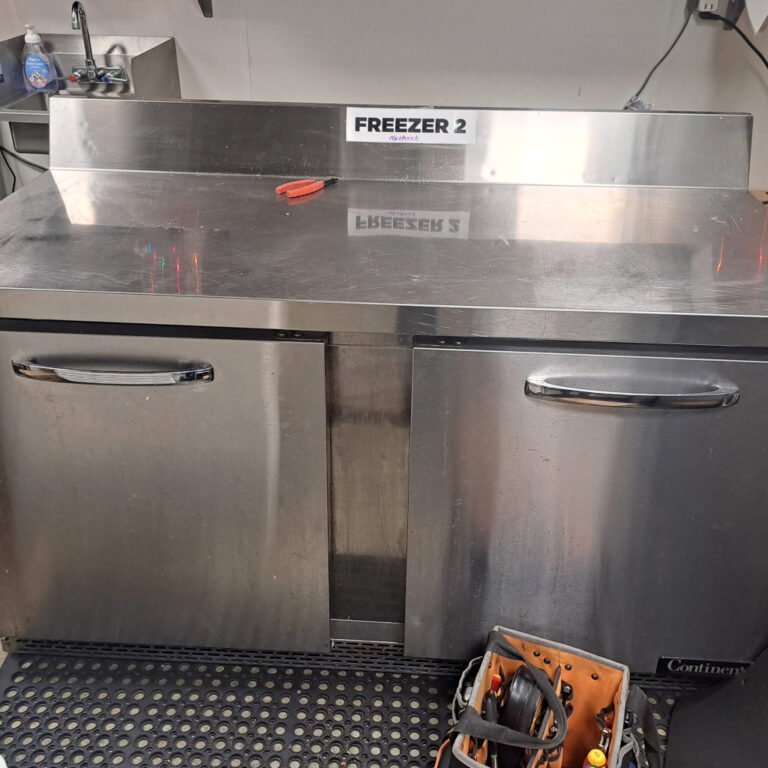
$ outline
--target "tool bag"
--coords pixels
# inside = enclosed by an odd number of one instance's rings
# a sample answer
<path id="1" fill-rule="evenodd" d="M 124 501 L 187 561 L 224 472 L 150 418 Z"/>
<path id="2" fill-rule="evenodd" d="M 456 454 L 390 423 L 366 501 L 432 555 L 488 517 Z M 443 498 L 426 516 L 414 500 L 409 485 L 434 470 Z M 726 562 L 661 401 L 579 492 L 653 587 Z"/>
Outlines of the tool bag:
<path id="1" fill-rule="evenodd" d="M 606 768 L 617 768 L 621 746 L 626 702 L 629 684 L 629 671 L 626 666 L 576 649 L 501 627 L 494 627 L 466 708 L 453 727 L 454 736 L 442 745 L 435 764 L 436 768 L 481 767 L 510 768 L 582 768 L 589 751 L 602 746 L 607 758 Z"/>

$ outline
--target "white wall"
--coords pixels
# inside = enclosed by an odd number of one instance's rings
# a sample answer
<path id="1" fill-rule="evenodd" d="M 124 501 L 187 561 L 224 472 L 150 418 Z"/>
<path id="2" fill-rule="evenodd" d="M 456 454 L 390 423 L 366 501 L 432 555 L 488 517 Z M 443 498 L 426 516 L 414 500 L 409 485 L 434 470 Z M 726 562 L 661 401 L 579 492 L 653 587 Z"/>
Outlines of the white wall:
<path id="1" fill-rule="evenodd" d="M 196 0 L 85 0 L 92 33 L 172 35 L 177 39 L 184 97 L 190 98 L 584 108 L 621 108 L 678 30 L 684 14 L 684 0 L 519 0 L 213 0 L 215 19 L 203 19 Z M 644 94 L 654 108 L 684 110 L 732 110 L 753 112 L 756 116 L 753 185 L 768 188 L 768 72 L 733 32 L 724 32 L 719 25 L 696 21 Z M 15 6 L 20 23 L 35 23 L 43 32 L 68 31 L 70 0 L 0 0 Z M 759 46 L 768 53 L 768 31 L 755 38 Z"/>
<path id="2" fill-rule="evenodd" d="M 0 34 L 3 39 L 18 34 L 19 25 L 21 24 L 12 0 L 0 0 Z"/>

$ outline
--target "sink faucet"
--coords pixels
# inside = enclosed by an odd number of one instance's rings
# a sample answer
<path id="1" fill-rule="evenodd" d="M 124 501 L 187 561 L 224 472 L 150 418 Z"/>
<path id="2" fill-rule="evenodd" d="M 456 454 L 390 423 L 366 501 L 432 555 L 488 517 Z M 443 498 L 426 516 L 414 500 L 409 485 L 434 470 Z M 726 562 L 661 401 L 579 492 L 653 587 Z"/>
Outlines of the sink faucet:
<path id="1" fill-rule="evenodd" d="M 85 59 L 87 76 L 89 81 L 94 82 L 98 80 L 97 70 L 92 48 L 85 9 L 81 2 L 77 1 L 72 4 L 71 17 L 72 28 L 75 30 L 81 30 L 82 34 L 85 51 Z"/>
<path id="2" fill-rule="evenodd" d="M 81 2 L 77 1 L 72 4 L 71 15 L 71 23 L 73 29 L 82 31 L 85 54 L 85 67 L 74 68 L 69 80 L 73 82 L 83 82 L 92 84 L 99 83 L 128 83 L 128 78 L 125 69 L 121 66 L 113 66 L 97 67 L 94 57 L 85 9 Z"/>

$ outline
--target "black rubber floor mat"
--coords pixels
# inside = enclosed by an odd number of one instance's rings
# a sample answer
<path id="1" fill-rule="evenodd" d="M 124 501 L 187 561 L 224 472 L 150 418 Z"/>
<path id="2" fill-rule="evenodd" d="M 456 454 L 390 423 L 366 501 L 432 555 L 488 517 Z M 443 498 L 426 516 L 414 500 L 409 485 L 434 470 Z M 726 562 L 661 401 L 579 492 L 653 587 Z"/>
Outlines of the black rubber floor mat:
<path id="1" fill-rule="evenodd" d="M 136 645 L 40 640 L 14 639 L 11 650 L 40 656 L 76 656 L 81 659 L 95 660 L 100 658 L 182 662 L 248 666 L 303 667 L 350 670 L 361 669 L 412 674 L 421 674 L 458 678 L 465 665 L 461 662 L 429 659 L 405 658 L 401 646 L 338 640 L 332 640 L 332 651 L 328 653 L 311 653 L 276 651 L 256 651 L 194 647 Z"/>
<path id="2" fill-rule="evenodd" d="M 263 666 L 252 653 L 249 666 L 197 662 L 12 654 L 0 669 L 0 750 L 11 768 L 99 766 L 137 768 L 422 768 L 431 764 L 448 723 L 448 707 L 456 682 L 456 676 L 405 672 L 376 670 L 376 664 L 340 669 L 323 666 L 323 658 L 301 657 L 305 665 L 275 666 L 276 655 L 265 656 Z"/>
<path id="3" fill-rule="evenodd" d="M 18 641 L 21 652 L 10 654 L 0 670 L 0 751 L 11 768 L 117 766 L 128 768 L 418 768 L 431 766 L 448 723 L 448 707 L 463 664 L 403 658 L 400 648 L 337 642 L 331 654 L 308 654 Z M 662 743 L 667 739 L 671 710 L 682 691 L 697 689 L 697 684 L 651 676 L 633 679 L 649 693 Z"/>
<path id="4" fill-rule="evenodd" d="M 662 752 L 666 753 L 669 739 L 670 723 L 675 706 L 682 695 L 711 687 L 717 684 L 716 680 L 711 680 L 691 678 L 678 678 L 649 675 L 632 676 L 632 683 L 638 685 L 645 691 L 652 709 L 661 746 Z"/>
<path id="5" fill-rule="evenodd" d="M 662 753 L 666 752 L 669 734 L 669 725 L 672 711 L 677 702 L 680 694 L 666 690 L 657 690 L 646 688 L 645 691 L 652 709 L 657 731 L 661 745 Z"/>

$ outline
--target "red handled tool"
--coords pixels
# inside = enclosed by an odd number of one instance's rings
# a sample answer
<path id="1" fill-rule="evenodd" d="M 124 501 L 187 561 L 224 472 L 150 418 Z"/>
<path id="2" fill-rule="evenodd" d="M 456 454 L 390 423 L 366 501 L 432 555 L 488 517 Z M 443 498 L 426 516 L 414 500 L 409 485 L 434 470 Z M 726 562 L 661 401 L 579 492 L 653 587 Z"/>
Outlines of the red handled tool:
<path id="1" fill-rule="evenodd" d="M 287 182 L 276 187 L 275 192 L 278 196 L 284 194 L 289 198 L 293 198 L 302 197 L 318 191 L 337 182 L 339 178 L 333 177 L 318 180 L 314 179 L 306 179 Z"/>

